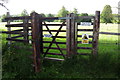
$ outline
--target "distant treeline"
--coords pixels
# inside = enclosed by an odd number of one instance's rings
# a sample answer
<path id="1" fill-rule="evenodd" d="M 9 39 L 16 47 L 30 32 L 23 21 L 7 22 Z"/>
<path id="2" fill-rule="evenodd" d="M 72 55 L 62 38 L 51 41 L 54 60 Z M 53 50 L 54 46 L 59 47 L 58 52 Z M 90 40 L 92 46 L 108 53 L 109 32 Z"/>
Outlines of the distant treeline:
<path id="1" fill-rule="evenodd" d="M 105 6 L 102 12 L 101 11 L 101 15 L 100 22 L 103 23 L 107 23 L 105 24 L 110 23 L 120 23 L 120 20 L 118 16 L 120 15 L 116 14 L 112 14 L 111 6 L 109 5 L 105 5 Z M 38 13 L 40 14 L 44 17 L 64 17 L 68 14 L 70 13 L 74 13 L 76 17 L 77 16 L 95 16 L 93 14 L 83 13 L 79 13 L 77 9 L 75 8 L 74 7 L 73 11 L 69 11 L 63 6 L 58 12 L 57 14 L 53 14 L 49 13 L 50 14 Z M 25 9 L 19 14 L 15 15 L 11 15 L 12 17 L 19 16 L 29 16 L 30 14 L 29 15 L 26 9 Z M 78 20 L 76 21 L 78 22 L 91 22 L 91 19 L 80 19 Z M 2 15 L 0 17 L 1 22 L 5 22 L 5 20 L 6 14 Z M 49 20 L 51 21 L 47 21 L 50 22 L 60 22 L 63 20 Z M 17 22 L 21 22 L 21 20 L 16 20 L 18 21 L 14 21 Z M 34 12 L 33 10 L 32 12 Z"/>

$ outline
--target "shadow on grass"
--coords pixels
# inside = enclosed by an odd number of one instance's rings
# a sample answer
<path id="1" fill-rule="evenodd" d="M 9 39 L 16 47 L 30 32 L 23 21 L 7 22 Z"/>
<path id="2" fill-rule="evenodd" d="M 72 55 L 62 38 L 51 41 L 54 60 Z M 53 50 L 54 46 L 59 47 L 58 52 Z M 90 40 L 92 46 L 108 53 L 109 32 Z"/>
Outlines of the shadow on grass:
<path id="1" fill-rule="evenodd" d="M 120 54 L 118 54 L 119 52 L 118 47 L 115 43 L 115 45 L 111 44 L 99 44 L 99 55 L 95 58 L 94 58 L 91 56 L 85 57 L 87 56 L 78 55 L 74 55 L 70 58 L 65 60 L 66 61 L 60 61 L 44 60 L 42 63 L 42 72 L 38 73 L 36 73 L 33 71 L 33 67 L 30 65 L 33 63 L 32 59 L 28 58 L 28 56 L 32 54 L 31 51 L 27 51 L 26 49 L 17 49 L 13 48 L 15 44 L 16 45 L 21 46 L 25 46 L 24 44 L 20 43 L 16 43 L 12 45 L 11 45 L 9 49 L 8 45 L 3 44 L 3 60 L 2 64 L 3 68 L 3 78 L 13 78 L 17 79 L 28 78 L 37 78 L 35 79 L 44 78 L 115 78 L 120 77 L 119 75 L 120 73 Z M 31 46 L 26 45 L 26 48 Z"/>

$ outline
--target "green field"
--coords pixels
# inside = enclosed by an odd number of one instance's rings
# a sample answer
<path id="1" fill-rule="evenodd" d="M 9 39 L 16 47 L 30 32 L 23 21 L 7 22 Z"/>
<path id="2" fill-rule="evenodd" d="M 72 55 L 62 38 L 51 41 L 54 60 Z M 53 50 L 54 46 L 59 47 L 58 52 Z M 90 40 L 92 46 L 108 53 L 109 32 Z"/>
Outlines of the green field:
<path id="1" fill-rule="evenodd" d="M 61 61 L 57 61 L 45 60 L 42 62 L 42 72 L 40 73 L 34 73 L 33 68 L 31 65 L 33 63 L 32 59 L 28 58 L 32 53 L 31 51 L 24 49 L 30 47 L 30 45 L 25 45 L 21 43 L 16 42 L 15 44 L 11 45 L 11 49 L 10 47 L 9 49 L 5 39 L 7 35 L 3 34 L 2 35 L 2 48 L 3 60 L 2 64 L 3 68 L 3 78 L 37 78 L 35 79 L 42 78 L 57 78 L 55 79 L 62 78 L 60 79 L 65 78 L 119 78 L 120 76 L 120 54 L 119 54 L 120 52 L 118 42 L 118 36 L 114 35 L 106 35 L 100 34 L 99 41 L 99 53 L 96 59 L 90 56 L 85 56 L 79 55 L 73 56 L 73 57 L 62 62 Z M 113 32 L 118 33 L 118 24 L 100 24 L 100 32 Z M 15 45 L 22 46 L 26 47 L 22 49 L 16 49 L 12 47 Z M 1 30 L 6 30 L 5 26 L 4 28 L 4 23 L 0 23 Z M 93 46 L 90 44 L 85 44 L 87 45 L 82 44 L 78 44 L 78 46 L 89 46 L 87 47 Z M 86 50 L 78 50 L 78 52 L 86 52 L 90 53 L 92 51 Z M 58 37 L 57 41 L 61 42 L 65 42 L 67 40 L 65 39 L 59 39 Z M 92 26 L 87 27 L 83 26 L 77 26 L 80 28 L 92 28 Z M 49 52 L 59 53 L 59 51 L 57 50 L 52 50 Z M 65 45 L 58 45 L 62 48 L 64 48 L 67 46 Z M 44 40 L 49 41 L 47 40 L 51 41 L 51 39 L 49 38 L 44 38 Z M 56 29 L 59 27 L 50 27 L 50 29 Z M 82 34 L 86 32 L 80 32 L 77 34 Z M 51 56 L 54 57 L 62 58 L 63 57 L 55 56 Z M 50 44 L 44 44 L 44 46 L 48 46 Z M 61 33 L 60 35 L 65 35 L 65 33 Z M 81 39 L 82 38 L 78 38 L 79 42 Z M 92 35 L 92 33 L 87 33 L 90 35 Z M 54 47 L 56 47 L 55 43 L 53 46 Z M 65 28 L 66 27 L 63 27 L 63 31 Z M 45 33 L 43 34 L 47 34 L 49 33 Z M 66 51 L 63 52 L 66 53 Z M 46 55 L 49 56 L 51 55 Z M 14 27 L 13 29 L 15 29 Z M 55 34 L 54 32 L 53 34 Z M 45 52 L 45 49 L 44 50 Z"/>

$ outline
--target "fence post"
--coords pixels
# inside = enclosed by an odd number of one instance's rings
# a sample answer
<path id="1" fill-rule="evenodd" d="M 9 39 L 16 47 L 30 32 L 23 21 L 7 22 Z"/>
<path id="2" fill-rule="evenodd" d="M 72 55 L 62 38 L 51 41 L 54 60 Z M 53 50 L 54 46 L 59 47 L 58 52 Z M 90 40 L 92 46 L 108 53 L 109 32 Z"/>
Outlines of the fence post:
<path id="1" fill-rule="evenodd" d="M 31 12 L 32 21 L 31 19 L 32 23 L 31 21 L 32 27 L 32 44 L 34 51 L 34 60 L 35 72 L 40 72 L 41 70 L 41 56 L 43 47 L 42 49 L 43 45 L 42 44 L 42 21 L 40 17 L 42 17 L 40 15 L 34 12 L 32 14 Z"/>
<path id="2" fill-rule="evenodd" d="M 77 52 L 77 23 L 75 23 L 75 17 L 74 19 L 75 16 L 72 12 L 71 15 L 71 19 L 72 17 L 71 22 L 71 51 L 72 53 L 70 54 L 76 54 Z"/>
<path id="3" fill-rule="evenodd" d="M 66 21 L 66 26 L 67 24 L 66 28 L 67 32 L 66 30 L 66 43 L 67 53 L 67 57 L 69 57 L 71 53 L 70 50 L 71 52 L 71 26 L 70 21 L 72 20 L 68 19 Z M 69 13 L 67 16 L 67 17 L 71 17 Z"/>
<path id="4" fill-rule="evenodd" d="M 23 26 L 24 24 L 23 28 L 24 34 L 25 32 L 24 36 L 24 40 L 27 40 L 27 43 L 29 43 L 28 38 L 29 40 L 28 30 L 29 32 L 29 24 L 28 26 L 29 21 L 26 17 L 23 21 Z"/>
<path id="5" fill-rule="evenodd" d="M 77 53 L 77 25 L 75 23 L 74 14 L 73 13 L 69 14 L 66 16 L 72 19 L 68 19 L 66 20 L 67 24 L 66 31 L 67 29 L 66 35 L 67 35 L 66 39 L 67 38 L 66 44 L 67 48 L 67 57 L 71 57 L 70 56 Z"/>
<path id="6" fill-rule="evenodd" d="M 94 24 L 93 29 L 93 34 L 92 47 L 93 47 L 92 52 L 93 55 L 97 55 L 98 53 L 98 46 L 99 34 L 100 20 L 100 11 L 96 11 L 95 14 Z"/>
<path id="7" fill-rule="evenodd" d="M 11 27 L 7 27 L 7 31 L 10 32 L 11 31 Z M 8 11 L 7 13 L 7 17 L 10 17 L 10 13 Z M 10 24 L 10 20 L 8 20 L 7 23 L 8 26 Z M 8 34 L 8 38 L 11 38 L 11 34 Z M 8 45 L 12 44 L 11 43 L 11 41 L 8 41 Z"/>

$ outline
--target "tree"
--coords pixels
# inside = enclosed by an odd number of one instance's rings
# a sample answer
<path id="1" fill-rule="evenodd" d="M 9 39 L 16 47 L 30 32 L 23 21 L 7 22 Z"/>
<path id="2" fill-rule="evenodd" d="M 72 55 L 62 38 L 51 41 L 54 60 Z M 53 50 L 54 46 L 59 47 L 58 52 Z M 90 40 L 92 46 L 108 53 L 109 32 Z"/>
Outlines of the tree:
<path id="1" fill-rule="evenodd" d="M 54 17 L 54 14 L 48 13 L 50 14 L 46 14 L 46 17 Z"/>
<path id="2" fill-rule="evenodd" d="M 120 23 L 120 16 L 119 18 L 120 14 L 111 14 L 113 15 L 113 19 L 112 22 L 115 23 Z"/>
<path id="3" fill-rule="evenodd" d="M 28 16 L 29 15 L 26 9 L 24 9 L 20 15 L 21 16 Z"/>
<path id="4" fill-rule="evenodd" d="M 0 2 L 0 6 L 4 7 L 5 9 L 9 11 L 9 10 L 4 4 L 4 3 L 8 3 L 8 0 L 0 0 L 3 2 Z"/>
<path id="5" fill-rule="evenodd" d="M 67 9 L 63 6 L 58 12 L 57 16 L 60 17 L 66 17 L 66 16 L 69 12 L 70 11 L 66 10 Z M 64 20 L 55 20 L 58 21 L 62 22 Z"/>
<path id="6" fill-rule="evenodd" d="M 78 19 L 77 22 L 91 22 L 91 19 Z M 89 16 L 88 13 L 82 13 L 80 14 L 78 15 L 80 16 Z"/>
<path id="7" fill-rule="evenodd" d="M 48 13 L 50 14 L 46 14 L 46 17 L 54 17 L 54 14 Z M 53 22 L 55 20 L 48 20 L 48 22 Z"/>
<path id="8" fill-rule="evenodd" d="M 5 14 L 4 13 L 1 17 L 1 21 L 4 22 L 6 22 L 5 18 L 8 16 Z"/>
<path id="9" fill-rule="evenodd" d="M 110 5 L 106 5 L 103 10 L 101 14 L 101 22 L 108 24 L 106 23 L 112 23 L 112 19 L 113 19 L 111 7 Z"/>
<path id="10" fill-rule="evenodd" d="M 78 11 L 75 7 L 72 12 L 73 14 L 74 12 L 75 16 L 78 16 Z"/>
<path id="11" fill-rule="evenodd" d="M 66 17 L 66 16 L 69 12 L 70 11 L 66 10 L 67 9 L 63 6 L 58 12 L 57 16 L 60 17 Z"/>
<path id="12" fill-rule="evenodd" d="M 44 13 L 39 13 L 43 16 L 41 17 L 46 17 Z"/>

